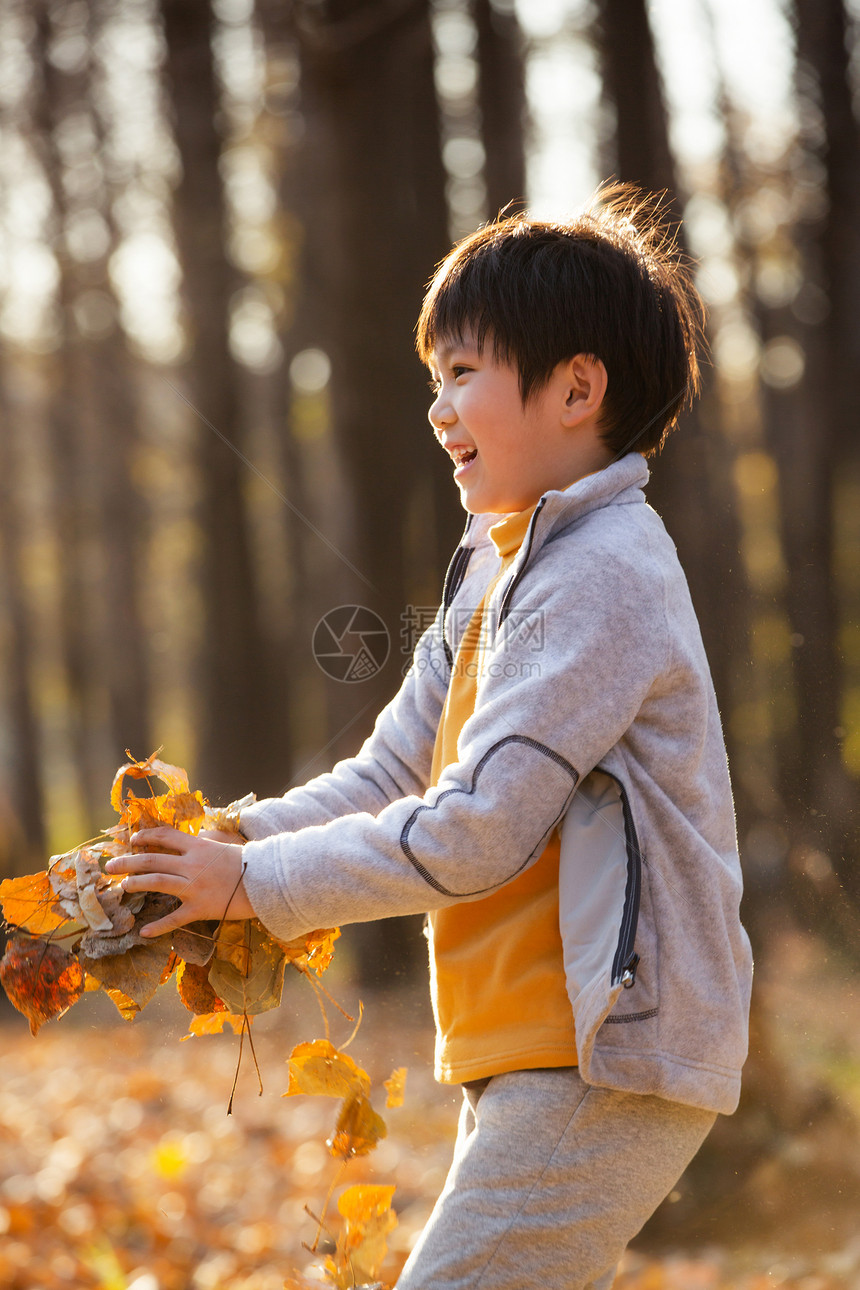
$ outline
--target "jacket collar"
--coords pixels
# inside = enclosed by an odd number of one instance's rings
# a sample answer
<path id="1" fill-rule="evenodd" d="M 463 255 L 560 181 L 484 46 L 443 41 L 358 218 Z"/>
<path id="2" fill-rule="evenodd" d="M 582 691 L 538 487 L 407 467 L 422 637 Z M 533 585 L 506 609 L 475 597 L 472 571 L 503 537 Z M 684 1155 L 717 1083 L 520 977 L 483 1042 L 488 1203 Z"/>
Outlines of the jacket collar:
<path id="1" fill-rule="evenodd" d="M 564 490 L 550 490 L 538 501 L 523 547 L 533 550 L 557 532 L 591 512 L 611 504 L 625 504 L 644 501 L 644 487 L 649 477 L 648 463 L 640 453 L 631 452 L 601 470 L 577 481 Z M 470 515 L 461 542 L 461 547 L 473 548 L 491 542 L 488 533 L 491 526 L 499 521 L 499 515 Z"/>

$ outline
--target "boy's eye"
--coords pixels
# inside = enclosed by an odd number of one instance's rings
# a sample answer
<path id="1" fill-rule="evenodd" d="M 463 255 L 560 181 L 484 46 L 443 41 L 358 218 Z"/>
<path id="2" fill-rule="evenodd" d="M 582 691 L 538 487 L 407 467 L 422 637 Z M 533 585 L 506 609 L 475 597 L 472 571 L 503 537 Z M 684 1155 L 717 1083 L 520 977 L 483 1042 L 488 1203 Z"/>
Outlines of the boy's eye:
<path id="1" fill-rule="evenodd" d="M 455 365 L 452 369 L 452 373 L 455 379 L 469 371 L 469 368 L 463 365 Z"/>
<path id="2" fill-rule="evenodd" d="M 428 385 L 432 393 L 438 394 L 441 388 L 441 381 L 436 378 L 432 378 L 428 381 Z"/>

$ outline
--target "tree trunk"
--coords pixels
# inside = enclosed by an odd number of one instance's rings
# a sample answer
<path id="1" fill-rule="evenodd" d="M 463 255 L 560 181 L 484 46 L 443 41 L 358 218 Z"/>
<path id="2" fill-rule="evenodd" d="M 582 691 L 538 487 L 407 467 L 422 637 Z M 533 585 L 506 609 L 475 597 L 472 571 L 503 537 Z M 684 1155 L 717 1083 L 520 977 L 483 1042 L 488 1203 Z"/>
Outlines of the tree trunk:
<path id="1" fill-rule="evenodd" d="M 175 223 L 192 349 L 179 397 L 186 398 L 198 426 L 200 497 L 198 513 L 203 545 L 200 575 L 203 618 L 199 692 L 200 738 L 195 779 L 213 800 L 231 799 L 266 780 L 279 750 L 268 720 L 270 699 L 256 607 L 256 596 L 243 493 L 251 469 L 245 459 L 239 373 L 229 350 L 229 300 L 239 282 L 225 255 L 225 211 L 219 168 L 221 146 L 217 123 L 221 117 L 211 49 L 212 19 L 208 5 L 163 0 L 162 10 L 167 49 L 167 78 L 175 137 L 182 164 L 182 179 L 175 198 Z"/>
<path id="2" fill-rule="evenodd" d="M 479 68 L 479 100 L 485 156 L 485 176 L 488 209 L 492 217 L 512 202 L 522 202 L 526 195 L 524 131 L 527 108 L 524 73 L 523 38 L 515 12 L 498 8 L 489 0 L 473 0 L 474 19 L 477 31 L 477 56 Z"/>
<path id="3" fill-rule="evenodd" d="M 0 594 L 3 604 L 6 685 L 5 704 L 9 742 L 12 752 L 9 777 L 0 800 L 3 820 L 0 871 L 6 876 L 44 866 L 47 849 L 41 751 L 41 734 L 33 700 L 34 633 L 21 572 L 23 528 L 20 510 L 20 484 L 15 451 L 19 435 L 27 433 L 26 413 L 13 408 L 5 386 L 5 373 L 0 369 L 0 416 L 4 429 L 0 437 Z"/>
<path id="4" fill-rule="evenodd" d="M 63 660 L 67 677 L 73 756 L 88 832 L 101 816 L 111 776 L 129 746 L 143 756 L 149 751 L 147 643 L 140 603 L 144 542 L 142 504 L 132 484 L 132 463 L 138 418 L 132 365 L 116 321 L 98 341 L 84 335 L 74 312 L 96 293 L 113 301 L 107 264 L 119 241 L 108 194 L 102 191 L 88 199 L 106 222 L 110 237 L 102 253 L 81 265 L 69 252 L 64 238 L 75 210 L 64 183 L 65 162 L 57 143 L 60 131 L 77 113 L 86 112 L 98 140 L 102 124 L 89 105 L 92 96 L 91 65 L 72 72 L 60 71 L 47 56 L 53 23 L 64 16 L 64 11 L 38 5 L 35 52 L 42 83 L 34 122 L 46 177 L 52 192 L 57 235 L 54 248 L 60 269 L 58 300 L 63 342 L 54 365 L 49 421 L 54 488 L 52 515 L 64 556 L 59 613 Z M 97 26 L 100 15 L 91 11 L 88 24 Z M 97 32 L 87 30 L 90 48 Z"/>

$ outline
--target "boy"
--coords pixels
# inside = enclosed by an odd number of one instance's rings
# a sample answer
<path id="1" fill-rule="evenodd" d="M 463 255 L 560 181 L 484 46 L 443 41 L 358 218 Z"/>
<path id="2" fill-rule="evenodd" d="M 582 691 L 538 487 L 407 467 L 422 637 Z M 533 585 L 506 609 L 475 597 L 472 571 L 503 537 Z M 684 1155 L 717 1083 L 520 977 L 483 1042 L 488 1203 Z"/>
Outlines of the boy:
<path id="1" fill-rule="evenodd" d="M 180 896 L 181 908 L 148 929 L 156 935 L 199 917 L 256 917 L 284 940 L 317 926 L 428 911 L 438 1079 L 465 1086 L 452 1172 L 398 1284 L 401 1290 L 565 1290 L 609 1285 L 624 1247 L 678 1179 L 719 1113 L 735 1109 L 744 1054 L 752 958 L 737 914 L 741 887 L 731 795 L 718 713 L 694 613 L 673 545 L 643 495 L 647 464 L 696 388 L 700 303 L 671 243 L 635 190 L 614 188 L 594 211 L 560 227 L 517 216 L 482 228 L 455 247 L 430 285 L 418 323 L 418 349 L 434 376 L 430 423 L 451 460 L 469 523 L 447 574 L 440 615 L 418 644 L 410 673 L 357 756 L 284 797 L 257 803 L 242 814 L 245 847 L 159 830 L 146 833 L 180 854 L 142 854 L 109 863 L 130 888 Z"/>

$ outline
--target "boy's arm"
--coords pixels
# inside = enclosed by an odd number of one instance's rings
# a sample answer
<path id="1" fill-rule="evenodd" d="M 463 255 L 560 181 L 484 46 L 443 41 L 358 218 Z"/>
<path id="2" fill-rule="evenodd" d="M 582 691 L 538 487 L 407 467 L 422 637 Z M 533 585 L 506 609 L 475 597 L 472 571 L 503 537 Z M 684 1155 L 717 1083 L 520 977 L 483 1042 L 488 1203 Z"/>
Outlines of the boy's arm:
<path id="1" fill-rule="evenodd" d="M 637 577 L 635 568 L 616 558 L 598 570 L 585 560 L 562 583 L 518 598 L 516 621 L 502 627 L 480 683 L 477 709 L 461 730 L 458 762 L 445 770 L 437 787 L 393 801 L 375 813 L 364 810 L 244 845 L 240 896 L 270 931 L 285 941 L 318 927 L 426 911 L 486 895 L 515 878 L 537 859 L 567 808 L 577 784 L 627 731 L 658 679 L 669 677 L 668 642 L 662 587 Z M 110 862 L 109 871 L 152 876 L 127 878 L 127 890 L 157 890 L 180 896 L 183 905 L 151 927 L 161 934 L 196 917 L 216 917 L 196 900 L 197 887 L 210 873 L 202 848 L 217 845 L 182 835 L 172 842 L 154 830 L 147 835 L 182 852 L 179 856 L 139 855 Z M 543 648 L 535 649 L 536 636 L 521 627 L 538 622 L 544 627 Z"/>
<path id="2" fill-rule="evenodd" d="M 250 841 L 309 827 L 362 811 L 374 816 L 392 802 L 405 797 L 423 794 L 428 784 L 435 737 L 445 697 L 449 673 L 441 637 L 440 615 L 421 637 L 415 650 L 409 671 L 397 695 L 380 714 L 373 731 L 355 757 L 339 762 L 331 772 L 321 774 L 302 786 L 291 789 L 283 797 L 264 799 L 241 810 L 241 833 Z"/>
<path id="3" fill-rule="evenodd" d="M 477 710 L 461 731 L 458 763 L 447 768 L 436 788 L 392 802 L 375 815 L 362 813 L 245 846 L 245 890 L 259 919 L 276 934 L 287 939 L 313 928 L 423 911 L 483 896 L 515 878 L 539 856 L 567 808 L 577 784 L 628 730 L 660 673 L 667 670 L 668 641 L 661 586 L 646 585 L 617 560 L 607 569 L 582 571 L 558 590 L 530 605 L 528 595 L 517 603 L 517 623 L 503 628 L 481 683 Z M 516 628 L 540 615 L 545 631 L 543 650 L 535 650 L 535 637 Z"/>

